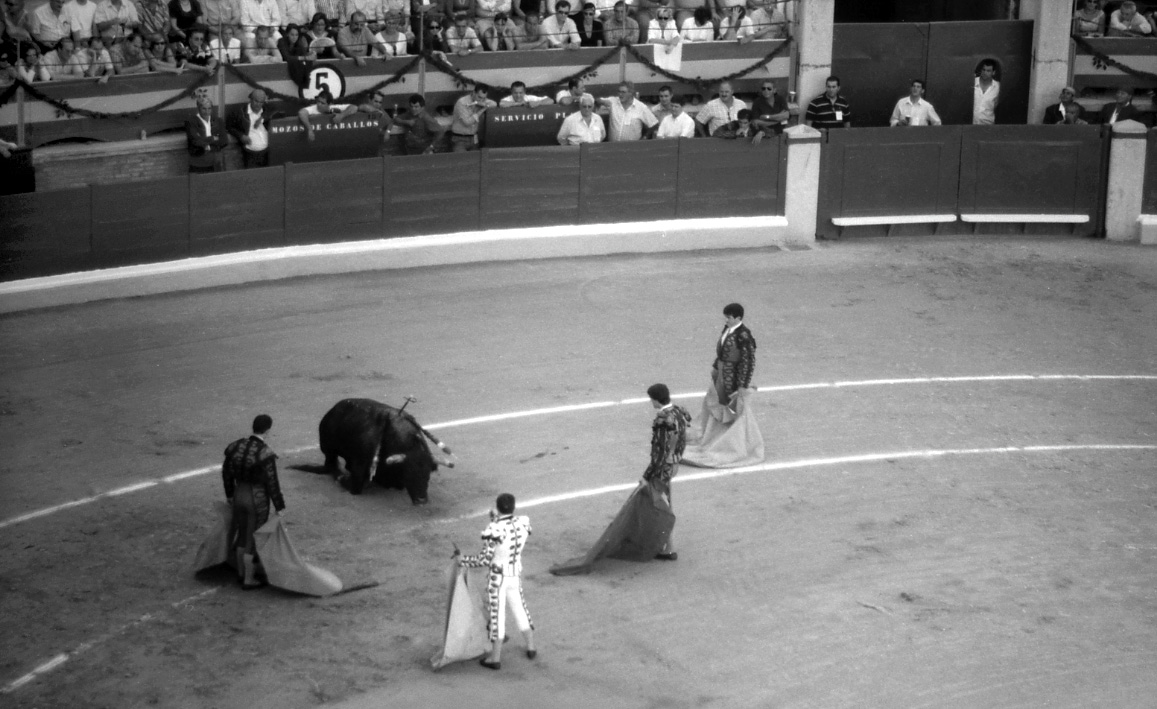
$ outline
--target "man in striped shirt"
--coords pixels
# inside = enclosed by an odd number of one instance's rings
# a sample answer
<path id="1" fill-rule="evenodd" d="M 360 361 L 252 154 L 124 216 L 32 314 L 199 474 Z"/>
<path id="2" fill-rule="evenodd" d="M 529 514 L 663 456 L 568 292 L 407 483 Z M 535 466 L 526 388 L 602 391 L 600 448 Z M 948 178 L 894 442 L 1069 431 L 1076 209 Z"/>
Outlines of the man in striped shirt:
<path id="1" fill-rule="evenodd" d="M 826 92 L 809 103 L 806 113 L 805 120 L 807 125 L 818 129 L 831 128 L 850 128 L 852 115 L 848 101 L 840 94 L 840 79 L 835 76 L 829 76 L 826 81 Z"/>

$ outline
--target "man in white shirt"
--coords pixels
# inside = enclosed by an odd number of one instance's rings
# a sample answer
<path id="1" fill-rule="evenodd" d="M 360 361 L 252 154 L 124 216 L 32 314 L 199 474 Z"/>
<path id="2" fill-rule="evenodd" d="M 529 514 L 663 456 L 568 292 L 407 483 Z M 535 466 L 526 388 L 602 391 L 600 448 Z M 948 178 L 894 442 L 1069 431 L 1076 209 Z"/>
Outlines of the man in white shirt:
<path id="1" fill-rule="evenodd" d="M 141 24 L 135 5 L 125 0 L 104 0 L 97 7 L 94 22 L 94 28 L 104 39 L 107 46 L 124 39 L 127 30 L 135 29 Z"/>
<path id="2" fill-rule="evenodd" d="M 72 0 L 64 5 L 64 10 L 69 16 L 73 40 L 78 43 L 83 42 L 87 44 L 93 33 L 98 6 L 95 0 Z"/>
<path id="3" fill-rule="evenodd" d="M 747 104 L 743 101 L 734 97 L 733 86 L 728 82 L 722 82 L 719 88 L 719 96 L 703 105 L 696 116 L 697 130 L 701 136 L 709 136 L 714 134 L 719 127 L 737 120 L 739 111 L 748 108 Z"/>
<path id="4" fill-rule="evenodd" d="M 581 77 L 577 77 L 568 80 L 567 88 L 562 90 L 556 95 L 555 102 L 560 105 L 578 104 L 582 98 L 590 97 L 593 103 L 594 99 L 592 94 L 585 92 L 585 83 Z"/>
<path id="5" fill-rule="evenodd" d="M 241 19 L 243 34 L 243 39 L 255 40 L 257 27 L 269 27 L 274 33 L 274 40 L 281 36 L 275 31 L 283 24 L 281 19 L 280 12 L 275 0 L 242 0 L 241 7 Z"/>
<path id="6" fill-rule="evenodd" d="M 1109 18 L 1107 36 L 1128 37 L 1138 37 L 1147 36 L 1152 33 L 1152 25 L 1138 12 L 1136 4 L 1133 0 L 1125 0 L 1118 9 L 1112 12 Z"/>
<path id="7" fill-rule="evenodd" d="M 696 135 L 695 121 L 687 114 L 683 112 L 681 104 L 672 101 L 670 105 L 670 111 L 659 124 L 656 134 L 656 138 L 661 139 L 692 138 Z"/>
<path id="8" fill-rule="evenodd" d="M 626 81 L 619 84 L 617 97 L 600 99 L 610 110 L 610 123 L 609 140 L 613 142 L 634 141 L 641 140 L 646 132 L 658 125 L 658 121 L 648 106 L 635 99 L 635 89 L 633 83 Z"/>
<path id="9" fill-rule="evenodd" d="M 569 18 L 570 4 L 567 0 L 557 0 L 554 13 L 541 22 L 541 33 L 547 40 L 549 48 L 579 49 L 581 45 L 581 39 L 574 21 Z"/>
<path id="10" fill-rule="evenodd" d="M 1000 94 L 1000 82 L 994 80 L 996 66 L 993 60 L 985 59 L 980 66 L 980 72 L 974 82 L 973 125 L 993 125 L 995 121 L 995 110 L 999 102 Z"/>
<path id="11" fill-rule="evenodd" d="M 911 84 L 909 95 L 899 100 L 895 107 L 890 120 L 890 126 L 922 126 L 927 125 L 938 126 L 943 123 L 932 105 L 923 99 L 924 89 L 924 82 L 920 79 L 914 79 Z"/>
<path id="12" fill-rule="evenodd" d="M 503 108 L 518 107 L 530 108 L 553 103 L 552 98 L 527 95 L 525 82 L 517 81 L 511 84 L 511 95 L 503 98 L 499 101 L 499 107 Z"/>
<path id="13" fill-rule="evenodd" d="M 264 111 L 268 96 L 262 89 L 256 89 L 249 94 L 249 103 L 233 111 L 228 118 L 227 123 L 228 132 L 235 137 L 242 146 L 243 168 L 268 167 L 269 159 L 268 129 L 272 116 Z"/>
<path id="14" fill-rule="evenodd" d="M 64 0 L 49 0 L 49 2 L 39 6 L 28 15 L 28 21 L 30 32 L 43 51 L 52 51 L 63 37 L 72 37 L 73 32 L 72 19 L 70 13 L 66 11 Z"/>
<path id="15" fill-rule="evenodd" d="M 557 139 L 560 145 L 578 145 L 582 143 L 600 143 L 607 137 L 602 117 L 594 113 L 595 100 L 588 95 L 580 99 L 578 112 L 571 114 L 565 118 L 557 135 Z"/>
<path id="16" fill-rule="evenodd" d="M 227 64 L 238 64 L 241 60 L 241 41 L 235 37 L 235 28 L 231 25 L 224 25 L 219 28 L 221 34 L 212 38 L 209 43 L 209 49 L 220 63 Z"/>
<path id="17" fill-rule="evenodd" d="M 313 16 L 317 11 L 314 0 L 278 0 L 279 12 L 283 25 L 296 24 L 300 27 L 302 32 L 308 27 Z M 201 0 L 204 8 L 205 1 Z"/>

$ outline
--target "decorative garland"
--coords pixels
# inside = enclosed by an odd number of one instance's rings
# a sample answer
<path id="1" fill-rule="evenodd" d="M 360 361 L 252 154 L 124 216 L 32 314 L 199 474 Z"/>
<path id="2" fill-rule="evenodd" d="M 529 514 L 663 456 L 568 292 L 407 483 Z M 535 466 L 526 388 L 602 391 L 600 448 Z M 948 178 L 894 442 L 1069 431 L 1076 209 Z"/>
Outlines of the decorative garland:
<path id="1" fill-rule="evenodd" d="M 595 73 L 600 66 L 617 57 L 619 52 L 618 47 L 614 47 L 597 59 L 589 66 L 559 80 L 545 84 L 527 87 L 527 92 L 533 94 L 543 91 L 552 92 L 557 86 L 566 84 L 573 79 L 586 78 Z M 425 56 L 434 68 L 452 77 L 457 85 L 462 88 L 481 87 L 489 90 L 494 88 L 489 85 L 470 78 L 461 73 L 444 59 L 436 54 L 426 50 Z"/>
<path id="2" fill-rule="evenodd" d="M 1122 71 L 1126 74 L 1151 81 L 1157 81 L 1157 74 L 1135 69 L 1115 60 L 1111 57 L 1102 53 L 1097 50 L 1083 38 L 1073 34 L 1072 37 L 1077 46 L 1093 57 L 1094 66 L 1099 69 L 1105 69 L 1108 67 L 1112 67 Z"/>
<path id="3" fill-rule="evenodd" d="M 403 80 L 418 63 L 422 59 L 422 54 L 414 57 L 392 76 L 370 87 L 356 93 L 342 97 L 342 103 L 360 103 L 368 99 L 375 93 L 385 87 Z M 252 79 L 234 65 L 228 63 L 225 67 L 227 71 L 254 89 L 260 89 L 264 91 L 272 98 L 304 105 L 310 103 L 299 96 L 288 95 L 273 90 L 262 85 Z"/>
<path id="4" fill-rule="evenodd" d="M 60 111 L 69 115 L 79 115 L 88 118 L 105 119 L 129 118 L 134 119 L 153 113 L 184 99 L 192 96 L 203 86 L 215 77 L 211 74 L 200 74 L 192 84 L 179 93 L 157 104 L 137 111 L 114 113 L 108 113 L 73 107 L 66 101 L 54 98 L 45 94 L 31 84 L 18 77 L 15 80 L 14 86 L 0 96 L 0 106 L 10 99 L 10 94 L 14 93 L 16 87 L 24 88 L 32 98 L 51 105 Z"/>
<path id="5" fill-rule="evenodd" d="M 612 48 L 588 66 L 570 75 L 546 84 L 528 87 L 528 92 L 548 91 L 573 79 L 586 78 L 597 72 L 598 68 L 618 56 L 620 47 L 649 69 L 674 81 L 693 85 L 700 89 L 706 89 L 713 85 L 745 76 L 764 66 L 787 49 L 792 40 L 788 39 L 764 56 L 747 67 L 726 76 L 710 79 L 686 77 L 661 68 L 635 46 L 625 43 Z M 98 119 L 137 118 L 158 111 L 193 95 L 202 87 L 216 78 L 214 74 L 201 74 L 183 91 L 157 104 L 137 111 L 117 113 L 107 113 L 72 107 L 68 102 L 50 97 L 17 76 L 14 83 L 0 94 L 0 107 L 14 98 L 17 88 L 24 88 L 34 99 L 50 104 L 64 113 Z M 385 87 L 403 80 L 423 57 L 435 68 L 453 78 L 457 85 L 463 88 L 476 87 L 495 88 L 464 75 L 437 53 L 427 49 L 422 54 L 415 56 L 390 77 L 368 88 L 342 98 L 344 102 L 361 103 Z M 225 64 L 224 69 L 252 88 L 264 90 L 271 98 L 298 104 L 308 103 L 299 97 L 282 93 L 264 86 L 251 78 L 235 65 Z M 1144 78 L 1157 79 L 1157 75 L 1131 69 L 1094 50 L 1080 38 L 1074 37 L 1080 46 L 1090 52 L 1097 60 Z"/>
<path id="6" fill-rule="evenodd" d="M 706 90 L 717 84 L 743 77 L 764 66 L 788 48 L 792 40 L 789 38 L 763 57 L 747 67 L 726 76 L 705 80 L 700 77 L 690 78 L 669 71 L 658 66 L 634 45 L 626 44 L 622 45 L 630 55 L 653 71 L 674 81 L 691 84 L 702 90 Z"/>

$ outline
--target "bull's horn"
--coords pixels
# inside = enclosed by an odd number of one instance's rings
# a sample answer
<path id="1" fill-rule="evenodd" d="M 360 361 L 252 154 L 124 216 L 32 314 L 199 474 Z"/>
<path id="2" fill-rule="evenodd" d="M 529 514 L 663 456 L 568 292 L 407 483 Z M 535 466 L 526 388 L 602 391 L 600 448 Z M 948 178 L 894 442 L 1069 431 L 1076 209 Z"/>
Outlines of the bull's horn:
<path id="1" fill-rule="evenodd" d="M 387 465 L 399 464 L 405 460 L 406 456 L 405 454 L 394 454 L 387 457 L 385 461 Z"/>

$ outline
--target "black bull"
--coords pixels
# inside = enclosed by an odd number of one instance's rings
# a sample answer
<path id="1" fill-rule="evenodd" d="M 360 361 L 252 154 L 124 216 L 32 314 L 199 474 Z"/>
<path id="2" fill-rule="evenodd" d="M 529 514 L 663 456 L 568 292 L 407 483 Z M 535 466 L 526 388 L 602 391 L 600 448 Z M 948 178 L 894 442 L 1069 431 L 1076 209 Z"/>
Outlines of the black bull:
<path id="1" fill-rule="evenodd" d="M 428 437 L 448 454 L 450 450 L 420 426 L 412 416 L 393 407 L 370 399 L 345 399 L 334 405 L 323 417 L 319 425 L 320 448 L 325 457 L 326 472 L 336 475 L 338 471 L 337 458 L 343 458 L 348 473 L 340 479 L 352 494 L 360 494 L 373 471 L 373 480 L 384 487 L 406 490 L 414 504 L 425 504 L 428 500 L 427 494 L 430 475 L 438 466 L 423 438 Z"/>

